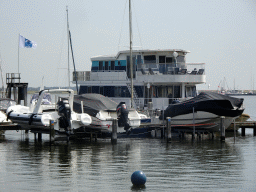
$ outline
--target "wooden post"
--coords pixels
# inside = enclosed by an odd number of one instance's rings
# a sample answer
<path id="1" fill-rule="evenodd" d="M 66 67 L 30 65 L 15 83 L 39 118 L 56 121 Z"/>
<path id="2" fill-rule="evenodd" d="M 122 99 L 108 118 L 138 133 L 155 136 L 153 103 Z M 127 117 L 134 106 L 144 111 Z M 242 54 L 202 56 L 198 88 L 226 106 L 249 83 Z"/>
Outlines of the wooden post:
<path id="1" fill-rule="evenodd" d="M 38 133 L 38 141 L 41 142 L 42 140 L 42 133 Z"/>
<path id="2" fill-rule="evenodd" d="M 256 126 L 254 122 L 253 135 L 254 136 L 256 136 Z"/>
<path id="3" fill-rule="evenodd" d="M 181 132 L 182 139 L 184 139 L 185 135 L 184 131 Z"/>
<path id="4" fill-rule="evenodd" d="M 167 143 L 170 143 L 172 138 L 171 137 L 171 118 L 169 117 L 167 117 Z"/>
<path id="5" fill-rule="evenodd" d="M 233 122 L 234 136 L 234 141 L 235 143 L 236 135 L 236 125 L 235 120 L 234 118 Z"/>
<path id="6" fill-rule="evenodd" d="M 194 106 L 193 108 L 193 127 L 192 140 L 196 139 L 195 138 L 195 123 L 194 110 Z"/>
<path id="7" fill-rule="evenodd" d="M 95 142 L 97 142 L 97 133 L 95 133 Z"/>
<path id="8" fill-rule="evenodd" d="M 112 144 L 116 144 L 117 142 L 117 119 L 113 119 L 112 122 L 112 127 L 111 142 Z"/>
<path id="9" fill-rule="evenodd" d="M 245 127 L 240 128 L 242 129 L 242 136 L 245 136 Z"/>
<path id="10" fill-rule="evenodd" d="M 221 116 L 220 119 L 220 123 L 221 135 L 220 139 L 221 141 L 225 141 L 225 130 L 224 121 L 225 117 L 223 116 Z"/>
<path id="11" fill-rule="evenodd" d="M 54 142 L 55 131 L 54 130 L 54 121 L 53 120 L 49 120 L 49 130 L 50 132 L 49 137 L 50 141 L 50 145 L 52 145 L 52 140 Z"/>
<path id="12" fill-rule="evenodd" d="M 200 141 L 201 139 L 202 134 L 199 132 L 197 132 L 198 138 Z"/>
<path id="13" fill-rule="evenodd" d="M 92 142 L 93 134 L 94 133 L 90 132 L 90 142 Z"/>
<path id="14" fill-rule="evenodd" d="M 34 133 L 34 140 L 36 143 L 36 133 Z"/>

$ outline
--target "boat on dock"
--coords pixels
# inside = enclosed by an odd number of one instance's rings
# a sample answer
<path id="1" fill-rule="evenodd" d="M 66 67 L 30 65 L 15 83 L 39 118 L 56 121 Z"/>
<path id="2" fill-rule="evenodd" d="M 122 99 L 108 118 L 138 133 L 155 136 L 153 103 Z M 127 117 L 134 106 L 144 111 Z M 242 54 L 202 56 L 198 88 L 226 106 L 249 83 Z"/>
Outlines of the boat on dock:
<path id="1" fill-rule="evenodd" d="M 243 105 L 244 98 L 236 98 L 212 92 L 201 92 L 198 96 L 186 101 L 180 102 L 176 102 L 168 106 L 163 112 L 158 119 L 162 120 L 167 118 L 171 118 L 171 123 L 175 126 L 184 127 L 192 129 L 193 126 L 202 127 L 205 129 L 209 129 L 213 131 L 220 131 L 220 126 L 221 118 L 225 117 L 224 118 L 224 124 L 225 128 L 229 127 L 233 120 L 241 116 L 244 110 Z"/>
<path id="2" fill-rule="evenodd" d="M 7 119 L 9 119 L 13 122 L 19 124 L 23 129 L 42 128 L 49 128 L 50 124 L 50 120 L 52 120 L 54 124 L 54 128 L 55 132 L 59 132 L 71 134 L 75 130 L 90 125 L 92 121 L 90 115 L 83 113 L 77 114 L 73 109 L 74 91 L 70 89 L 53 89 L 49 90 L 43 90 L 39 92 L 38 97 L 36 95 L 31 98 L 30 106 L 15 105 L 8 108 L 7 111 Z"/>
<path id="3" fill-rule="evenodd" d="M 12 121 L 8 119 L 7 118 L 6 111 L 8 107 L 16 105 L 16 102 L 14 100 L 7 98 L 0 98 L 0 126 L 7 126 L 12 124 Z M 6 131 L 1 129 L 0 131 L 0 135 L 6 133 L 4 132 Z"/>
<path id="4" fill-rule="evenodd" d="M 126 109 L 125 103 L 121 103 L 119 104 L 113 101 L 109 98 L 99 94 L 89 93 L 88 94 L 76 95 L 74 97 L 74 102 L 73 106 L 76 113 L 86 113 L 90 115 L 92 119 L 92 123 L 86 128 L 96 131 L 105 132 L 112 132 L 112 125 L 113 119 L 118 119 L 117 132 L 125 132 L 132 128 L 136 128 L 140 126 L 140 117 L 138 113 L 135 109 Z M 124 115 L 127 114 L 127 117 Z"/>

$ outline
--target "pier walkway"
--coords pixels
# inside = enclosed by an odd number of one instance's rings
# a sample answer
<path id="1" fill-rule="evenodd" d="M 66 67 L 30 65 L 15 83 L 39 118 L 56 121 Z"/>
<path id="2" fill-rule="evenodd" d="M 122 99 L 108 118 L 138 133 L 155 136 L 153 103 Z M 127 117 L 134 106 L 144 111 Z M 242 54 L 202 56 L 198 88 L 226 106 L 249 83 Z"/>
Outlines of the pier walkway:
<path id="1" fill-rule="evenodd" d="M 245 129 L 248 128 L 253 129 L 253 135 L 256 136 L 256 121 L 248 121 L 244 122 L 235 122 L 235 126 L 239 128 L 241 128 L 241 132 L 242 136 L 245 136 Z M 234 125 L 234 123 L 231 124 Z"/>

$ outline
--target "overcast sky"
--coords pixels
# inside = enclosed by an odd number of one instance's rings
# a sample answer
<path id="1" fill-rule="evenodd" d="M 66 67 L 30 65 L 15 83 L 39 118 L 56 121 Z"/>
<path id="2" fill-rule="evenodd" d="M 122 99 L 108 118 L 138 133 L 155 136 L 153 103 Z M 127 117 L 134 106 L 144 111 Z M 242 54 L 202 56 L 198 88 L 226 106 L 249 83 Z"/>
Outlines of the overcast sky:
<path id="1" fill-rule="evenodd" d="M 67 44 L 66 8 L 68 4 L 69 16 L 69 22 L 72 39 L 76 69 L 80 71 L 90 70 L 91 64 L 90 57 L 107 54 L 116 54 L 119 49 L 123 49 L 129 45 L 128 10 L 128 0 L 49 0 L 18 0 L 14 1 L 6 0 L 0 0 L 0 50 L 4 79 L 6 73 L 18 73 L 18 38 L 19 34 L 30 40 L 37 42 L 37 49 L 19 48 L 19 70 L 22 82 L 28 82 L 30 87 L 39 87 L 43 81 L 45 86 L 68 86 L 67 67 Z M 212 90 L 217 90 L 219 83 L 225 78 L 229 87 L 233 89 L 235 81 L 235 87 L 239 89 L 252 89 L 256 78 L 256 31 L 256 1 L 251 0 L 138 0 L 132 0 L 134 46 L 140 46 L 144 49 L 182 49 L 191 51 L 187 56 L 187 62 L 206 63 L 206 84 L 199 85 L 198 89 L 208 89 L 208 84 Z M 73 70 L 72 61 L 70 63 L 71 72 Z"/>

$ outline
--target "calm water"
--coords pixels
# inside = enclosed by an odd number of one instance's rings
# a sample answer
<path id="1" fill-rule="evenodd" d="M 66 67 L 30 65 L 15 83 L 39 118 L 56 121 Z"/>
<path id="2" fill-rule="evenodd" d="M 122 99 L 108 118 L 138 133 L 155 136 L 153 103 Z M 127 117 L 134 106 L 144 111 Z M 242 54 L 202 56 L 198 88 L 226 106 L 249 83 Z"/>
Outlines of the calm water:
<path id="1" fill-rule="evenodd" d="M 4 136 L 0 136 L 0 191 L 95 191 L 256 191 L 256 167 L 255 163 L 256 157 L 256 137 L 253 137 L 253 130 L 246 130 L 246 136 L 243 137 L 238 134 L 234 143 L 233 133 L 227 137 L 225 142 L 221 143 L 218 138 L 211 140 L 208 136 L 204 136 L 202 140 L 196 140 L 192 142 L 189 135 L 183 140 L 174 139 L 172 143 L 168 144 L 163 140 L 159 139 L 118 139 L 117 145 L 112 145 L 109 139 L 104 140 L 100 139 L 96 142 L 91 143 L 87 140 L 72 141 L 68 144 L 64 143 L 49 147 L 49 135 L 43 135 L 42 143 L 34 142 L 34 135 L 32 134 L 25 136 L 23 132 L 7 131 Z M 133 188 L 130 179 L 132 173 L 137 170 L 141 170 L 147 175 L 147 181 L 145 187 L 141 189 Z M 256 96 L 245 96 L 245 113 L 251 115 L 252 119 L 256 119 L 256 110 Z"/>

